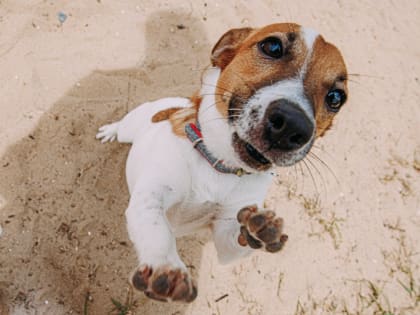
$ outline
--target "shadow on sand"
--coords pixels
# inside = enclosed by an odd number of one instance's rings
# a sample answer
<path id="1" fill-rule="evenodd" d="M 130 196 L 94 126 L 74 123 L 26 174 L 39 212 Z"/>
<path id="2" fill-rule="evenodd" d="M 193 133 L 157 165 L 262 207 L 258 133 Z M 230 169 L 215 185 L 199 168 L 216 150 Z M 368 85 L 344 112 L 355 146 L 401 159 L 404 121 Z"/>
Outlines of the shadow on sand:
<path id="1" fill-rule="evenodd" d="M 9 148 L 0 161 L 0 192 L 7 202 L 0 214 L 0 222 L 4 230 L 0 243 L 0 308 L 19 309 L 28 314 L 85 314 L 108 314 L 114 307 L 111 298 L 124 303 L 129 291 L 128 274 L 137 263 L 133 248 L 127 237 L 124 214 L 128 199 L 124 170 L 129 146 L 115 143 L 102 145 L 93 138 L 99 126 L 122 117 L 131 109 L 142 102 L 168 96 L 190 96 L 198 86 L 200 71 L 208 62 L 209 47 L 201 22 L 188 14 L 177 12 L 159 11 L 148 19 L 146 27 L 146 59 L 138 67 L 113 71 L 96 71 L 82 79 L 45 113 L 32 133 Z M 193 275 L 196 279 L 200 262 L 203 237 L 182 238 L 179 244 L 179 251 L 186 264 L 190 266 Z M 183 314 L 187 306 L 179 304 L 167 304 L 155 302 L 135 293 L 138 314 Z"/>

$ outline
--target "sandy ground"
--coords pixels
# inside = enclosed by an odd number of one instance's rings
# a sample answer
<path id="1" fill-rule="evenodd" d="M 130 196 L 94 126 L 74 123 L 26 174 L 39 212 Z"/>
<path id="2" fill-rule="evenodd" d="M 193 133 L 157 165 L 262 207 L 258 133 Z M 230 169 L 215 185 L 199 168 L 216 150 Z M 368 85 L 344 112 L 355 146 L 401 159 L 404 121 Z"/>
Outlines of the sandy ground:
<path id="1" fill-rule="evenodd" d="M 230 314 L 420 314 L 420 110 L 420 1 L 303 1 L 170 1 L 100 0 L 82 1 L 0 0 L 0 224 L 3 230 L 0 239 L 0 314 Z M 124 163 L 129 146 L 114 143 L 103 146 L 94 139 L 97 126 L 119 118 L 142 101 L 168 96 L 188 96 L 197 89 L 201 71 L 208 63 L 210 49 L 224 31 L 233 27 L 266 24 L 280 21 L 294 21 L 317 29 L 342 50 L 350 72 L 350 99 L 332 129 L 313 151 L 324 163 L 313 159 L 294 168 L 278 170 L 279 176 L 267 199 L 267 205 L 285 219 L 289 241 L 285 249 L 278 255 L 260 253 L 230 266 L 218 265 L 213 245 L 205 234 L 179 240 L 179 251 L 199 284 L 199 297 L 190 305 L 156 303 L 128 290 L 127 275 L 136 263 L 133 249 L 127 237 L 123 213 L 128 199 L 124 176 Z M 61 24 L 56 15 L 64 12 L 68 18 Z"/>

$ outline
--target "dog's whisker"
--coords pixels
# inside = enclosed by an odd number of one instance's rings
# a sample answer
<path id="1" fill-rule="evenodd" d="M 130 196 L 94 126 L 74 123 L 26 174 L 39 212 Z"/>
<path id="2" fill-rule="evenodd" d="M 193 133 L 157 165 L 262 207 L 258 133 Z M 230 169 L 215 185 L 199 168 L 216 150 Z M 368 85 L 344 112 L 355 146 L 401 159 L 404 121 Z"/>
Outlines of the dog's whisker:
<path id="1" fill-rule="evenodd" d="M 220 93 L 200 93 L 200 96 L 219 96 L 223 97 L 224 95 Z M 234 94 L 231 94 L 235 97 L 241 101 L 246 102 L 246 100 Z"/>
<path id="2" fill-rule="evenodd" d="M 378 79 L 382 80 L 386 79 L 382 76 L 372 75 L 367 74 L 351 73 L 346 74 L 349 76 L 358 77 L 362 77 Z"/>
<path id="3" fill-rule="evenodd" d="M 207 106 L 207 108 L 203 109 L 201 112 L 201 114 L 204 114 L 205 113 L 210 109 L 220 103 L 222 102 L 220 101 L 218 101 L 212 104 Z M 243 110 L 241 109 L 229 109 L 229 111 L 235 111 L 240 112 Z M 234 115 L 228 115 L 228 117 L 232 117 Z"/>
<path id="4" fill-rule="evenodd" d="M 232 95 L 236 94 L 235 93 L 235 92 L 228 89 L 224 87 L 208 83 L 202 83 L 202 85 L 208 86 L 220 89 L 223 91 L 230 93 Z"/>
<path id="5" fill-rule="evenodd" d="M 314 153 L 313 152 L 309 152 L 310 156 L 316 161 L 322 165 L 333 177 L 336 183 L 339 185 L 340 183 L 336 174 L 335 173 L 328 164 L 324 161 L 318 156 Z"/>
<path id="6" fill-rule="evenodd" d="M 304 180 L 305 178 L 303 169 L 302 164 L 303 163 L 297 163 L 296 165 L 298 166 L 300 171 L 301 177 L 301 188 L 302 192 L 304 190 L 304 186 L 305 182 Z"/>
<path id="7" fill-rule="evenodd" d="M 203 85 L 211 86 L 212 87 L 216 87 L 225 91 L 231 95 L 231 97 L 236 97 L 234 98 L 238 100 L 243 103 L 242 104 L 246 103 L 247 99 L 245 99 L 242 97 L 236 94 L 235 92 L 220 86 L 215 86 L 217 85 L 207 83 L 203 83 Z M 219 93 L 208 93 L 208 95 L 218 95 L 222 97 L 226 95 Z M 200 95 L 204 95 L 206 94 L 202 94 Z"/>
<path id="8" fill-rule="evenodd" d="M 327 151 L 322 147 L 315 144 L 312 147 L 312 149 L 315 149 L 320 151 L 318 152 L 322 152 L 322 153 L 327 155 L 329 159 L 335 160 L 335 157 Z M 314 153 L 313 150 L 309 151 L 312 153 Z"/>
<path id="9" fill-rule="evenodd" d="M 231 118 L 234 118 L 241 117 L 241 115 L 231 115 L 228 117 L 217 117 L 210 119 L 202 121 L 199 122 L 202 123 L 207 123 L 215 121 L 222 120 L 228 121 L 230 117 Z"/>
<path id="10" fill-rule="evenodd" d="M 223 94 L 219 93 L 200 93 L 200 96 L 223 96 Z"/>
<path id="11" fill-rule="evenodd" d="M 295 163 L 294 165 L 293 169 L 294 167 L 295 180 L 296 190 L 298 189 L 297 184 L 298 186 L 298 173 L 297 166 Z"/>
<path id="12" fill-rule="evenodd" d="M 323 190 L 325 194 L 325 197 L 327 194 L 327 187 L 325 179 L 323 175 L 320 171 L 316 165 L 312 159 L 311 161 L 311 155 L 308 154 L 305 159 L 315 171 L 318 175 L 321 181 L 321 183 Z"/>
<path id="13" fill-rule="evenodd" d="M 208 108 L 204 109 L 202 113 L 206 112 L 206 111 L 214 106 L 216 106 L 216 104 L 223 103 L 223 100 L 215 100 L 215 102 L 207 107 Z M 217 93 L 205 93 L 200 95 L 209 96 L 216 96 L 216 95 L 224 97 L 223 96 L 223 94 Z M 245 100 L 242 100 L 239 96 L 238 98 L 241 102 L 245 102 Z M 233 97 L 238 97 L 235 94 L 231 93 Z"/>
<path id="14" fill-rule="evenodd" d="M 362 83 L 355 80 L 349 79 L 346 80 L 349 82 L 358 84 L 362 84 Z"/>
<path id="15" fill-rule="evenodd" d="M 215 102 L 211 104 L 206 106 L 206 108 L 201 110 L 201 114 L 203 114 L 207 112 L 209 110 L 215 106 L 220 103 L 223 103 L 223 101 L 219 100 L 221 101 L 215 101 Z"/>
<path id="16" fill-rule="evenodd" d="M 318 188 L 317 183 L 312 172 L 305 159 L 302 159 L 304 160 L 300 160 L 302 161 L 304 165 L 307 169 L 309 173 L 313 183 L 315 189 L 316 195 L 319 195 L 319 191 Z"/>

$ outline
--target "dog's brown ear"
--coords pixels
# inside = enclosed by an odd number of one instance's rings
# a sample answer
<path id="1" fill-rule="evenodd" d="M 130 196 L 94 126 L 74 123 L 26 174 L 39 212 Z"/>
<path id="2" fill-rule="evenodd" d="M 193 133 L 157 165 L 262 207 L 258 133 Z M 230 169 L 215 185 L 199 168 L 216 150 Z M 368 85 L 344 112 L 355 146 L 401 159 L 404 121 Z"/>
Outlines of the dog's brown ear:
<path id="1" fill-rule="evenodd" d="M 217 66 L 223 70 L 231 61 L 234 57 L 240 45 L 245 39 L 252 32 L 253 28 L 241 28 L 239 29 L 234 29 L 230 30 L 223 35 L 216 44 L 213 49 L 211 55 L 211 61 L 213 66 Z"/>

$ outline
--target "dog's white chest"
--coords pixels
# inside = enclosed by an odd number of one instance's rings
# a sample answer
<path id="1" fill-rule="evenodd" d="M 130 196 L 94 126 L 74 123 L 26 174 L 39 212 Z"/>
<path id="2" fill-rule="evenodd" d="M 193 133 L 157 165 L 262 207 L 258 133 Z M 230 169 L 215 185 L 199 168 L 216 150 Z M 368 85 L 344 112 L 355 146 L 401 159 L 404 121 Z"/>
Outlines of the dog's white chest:
<path id="1" fill-rule="evenodd" d="M 271 181 L 271 174 L 257 175 L 245 175 L 245 177 L 240 177 L 230 174 L 221 174 L 217 172 L 208 165 L 200 162 L 204 160 L 199 157 L 197 161 L 193 157 L 191 162 L 199 162 L 192 169 L 197 170 L 191 174 L 192 176 L 190 191 L 186 194 L 184 199 L 168 210 L 167 215 L 168 219 L 171 224 L 173 231 L 177 236 L 191 233 L 193 231 L 210 225 L 215 219 L 222 220 L 231 220 L 232 214 L 236 214 L 242 207 L 258 203 L 261 207 L 268 186 Z"/>

